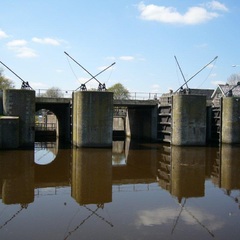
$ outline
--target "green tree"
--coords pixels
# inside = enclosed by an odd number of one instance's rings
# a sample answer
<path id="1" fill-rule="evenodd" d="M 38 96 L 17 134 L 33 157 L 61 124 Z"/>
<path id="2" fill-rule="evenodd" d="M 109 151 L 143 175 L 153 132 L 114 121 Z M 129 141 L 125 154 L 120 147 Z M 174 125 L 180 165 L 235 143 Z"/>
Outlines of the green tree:
<path id="1" fill-rule="evenodd" d="M 56 98 L 60 98 L 64 97 L 64 95 L 61 89 L 57 87 L 52 87 L 48 89 L 47 90 L 44 94 L 40 95 L 43 97 Z"/>
<path id="2" fill-rule="evenodd" d="M 4 76 L 3 74 L 3 70 L 0 69 L 0 88 L 1 90 L 6 89 L 11 89 L 15 88 L 13 81 L 12 81 Z"/>
<path id="3" fill-rule="evenodd" d="M 116 83 L 118 84 L 115 84 L 109 88 L 108 89 L 109 92 L 113 92 L 114 94 L 114 99 L 130 99 L 130 94 L 128 90 L 120 83 Z"/>

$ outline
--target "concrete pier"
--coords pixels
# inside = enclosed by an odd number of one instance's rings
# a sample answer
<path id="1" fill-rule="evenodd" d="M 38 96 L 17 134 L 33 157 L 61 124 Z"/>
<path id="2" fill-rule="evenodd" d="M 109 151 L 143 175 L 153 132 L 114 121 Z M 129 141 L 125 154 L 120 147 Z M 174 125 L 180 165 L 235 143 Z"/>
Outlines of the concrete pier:
<path id="1" fill-rule="evenodd" d="M 112 147 L 113 118 L 113 92 L 83 91 L 73 93 L 73 145 L 77 147 Z"/>
<path id="2" fill-rule="evenodd" d="M 0 149 L 15 149 L 19 147 L 19 117 L 1 116 L 0 117 Z"/>
<path id="3" fill-rule="evenodd" d="M 3 90 L 0 90 L 0 115 L 3 115 Z"/>
<path id="4" fill-rule="evenodd" d="M 221 142 L 231 144 L 240 143 L 240 117 L 239 119 L 240 113 L 240 98 L 234 97 L 225 97 L 223 98 L 222 99 L 222 129 Z"/>
<path id="5" fill-rule="evenodd" d="M 178 146 L 185 145 L 205 145 L 206 143 L 206 96 L 196 95 L 182 95 L 173 95 L 172 116 L 172 138 L 171 143 Z"/>
<path id="6" fill-rule="evenodd" d="M 22 147 L 34 147 L 35 133 L 34 129 L 35 125 L 35 91 L 29 90 L 24 90 L 8 89 L 3 91 L 3 115 L 8 116 L 15 116 L 19 117 L 19 146 Z"/>

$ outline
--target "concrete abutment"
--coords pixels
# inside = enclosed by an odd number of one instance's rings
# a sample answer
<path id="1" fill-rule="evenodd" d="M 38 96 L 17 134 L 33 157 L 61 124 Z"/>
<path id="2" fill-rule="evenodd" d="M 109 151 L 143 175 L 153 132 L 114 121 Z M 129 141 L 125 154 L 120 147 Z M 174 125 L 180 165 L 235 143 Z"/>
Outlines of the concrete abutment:
<path id="1" fill-rule="evenodd" d="M 171 143 L 174 145 L 205 145 L 206 143 L 206 97 L 198 95 L 182 95 L 173 95 L 172 112 L 172 136 Z"/>
<path id="2" fill-rule="evenodd" d="M 72 135 L 73 145 L 77 147 L 112 147 L 113 118 L 113 92 L 83 91 L 74 92 L 73 97 L 73 133 Z"/>
<path id="3" fill-rule="evenodd" d="M 34 148 L 35 134 L 35 91 L 29 90 L 24 90 L 8 89 L 3 91 L 2 98 L 2 110 L 4 117 L 1 122 L 1 125 L 6 123 L 8 116 L 8 122 L 11 126 L 10 128 L 5 130 L 1 132 L 1 142 L 3 142 L 7 135 L 8 139 L 3 148 L 16 148 L 18 139 L 19 139 L 19 147 L 24 148 Z M 16 119 L 16 118 L 18 119 L 18 124 Z"/>

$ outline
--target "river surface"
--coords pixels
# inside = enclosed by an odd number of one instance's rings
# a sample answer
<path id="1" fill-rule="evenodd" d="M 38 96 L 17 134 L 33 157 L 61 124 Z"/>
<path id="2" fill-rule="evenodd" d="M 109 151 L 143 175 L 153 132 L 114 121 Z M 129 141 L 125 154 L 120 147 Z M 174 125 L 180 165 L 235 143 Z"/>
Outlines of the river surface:
<path id="1" fill-rule="evenodd" d="M 78 149 L 62 146 L 56 142 L 36 142 L 34 150 L 0 151 L 0 240 L 41 240 L 108 239 L 113 240 L 122 239 L 127 240 L 140 239 L 223 239 L 240 240 L 240 146 L 176 147 L 162 144 L 140 143 L 134 143 L 127 139 L 124 141 L 113 141 L 113 149 L 106 149 L 90 148 Z"/>

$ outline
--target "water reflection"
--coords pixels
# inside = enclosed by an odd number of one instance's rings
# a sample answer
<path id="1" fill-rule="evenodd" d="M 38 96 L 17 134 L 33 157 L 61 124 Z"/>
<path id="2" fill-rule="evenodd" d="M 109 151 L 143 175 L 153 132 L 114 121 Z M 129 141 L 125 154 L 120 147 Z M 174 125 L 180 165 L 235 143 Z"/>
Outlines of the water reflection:
<path id="1" fill-rule="evenodd" d="M 35 142 L 34 153 L 34 162 L 37 164 L 41 165 L 45 165 L 50 163 L 55 160 L 55 159 L 57 155 L 58 149 L 58 139 L 54 142 Z"/>
<path id="2" fill-rule="evenodd" d="M 80 205 L 89 204 L 95 203 L 101 205 L 112 201 L 112 151 L 109 149 L 96 149 L 94 150 L 86 148 L 87 149 L 73 149 L 72 177 L 72 196 Z"/>
<path id="3" fill-rule="evenodd" d="M 158 144 L 135 143 L 126 138 L 126 141 L 115 141 L 112 149 L 71 148 L 57 145 L 59 143 L 37 143 L 35 151 L 0 151 L 0 197 L 3 201 L 0 205 L 0 239 L 7 239 L 65 239 L 97 239 L 101 238 L 108 239 L 159 239 L 159 231 L 164 239 L 175 237 L 179 239 L 193 238 L 198 239 L 206 239 L 214 237 L 225 240 L 227 235 L 234 239 L 238 239 L 240 231 L 237 227 L 240 220 L 239 204 L 240 196 L 240 163 L 239 158 L 240 150 L 239 146 L 223 145 L 219 147 L 181 147 Z M 20 234 L 22 223 L 34 229 L 31 233 L 27 231 Z M 41 161 L 47 151 L 54 155 L 54 159 Z M 39 154 L 42 145 L 44 150 L 42 158 Z M 41 231 L 46 228 L 46 223 L 49 228 L 49 231 Z M 21 214 L 24 208 L 25 215 Z M 4 210 L 7 205 L 9 210 Z"/>
<path id="4" fill-rule="evenodd" d="M 0 191 L 2 200 L 4 204 L 16 204 L 18 203 L 25 207 L 30 203 L 34 201 L 34 155 L 33 151 L 0 151 L 0 180 L 1 186 Z"/>
<path id="5" fill-rule="evenodd" d="M 205 170 L 205 165 L 206 153 L 205 148 L 189 147 L 181 147 L 175 146 L 167 147 L 165 146 L 164 150 L 168 152 L 163 152 L 162 157 L 158 164 L 158 175 L 159 183 L 161 187 L 168 190 L 172 195 L 177 197 L 180 203 L 182 198 L 196 197 L 200 197 L 204 196 Z"/>

